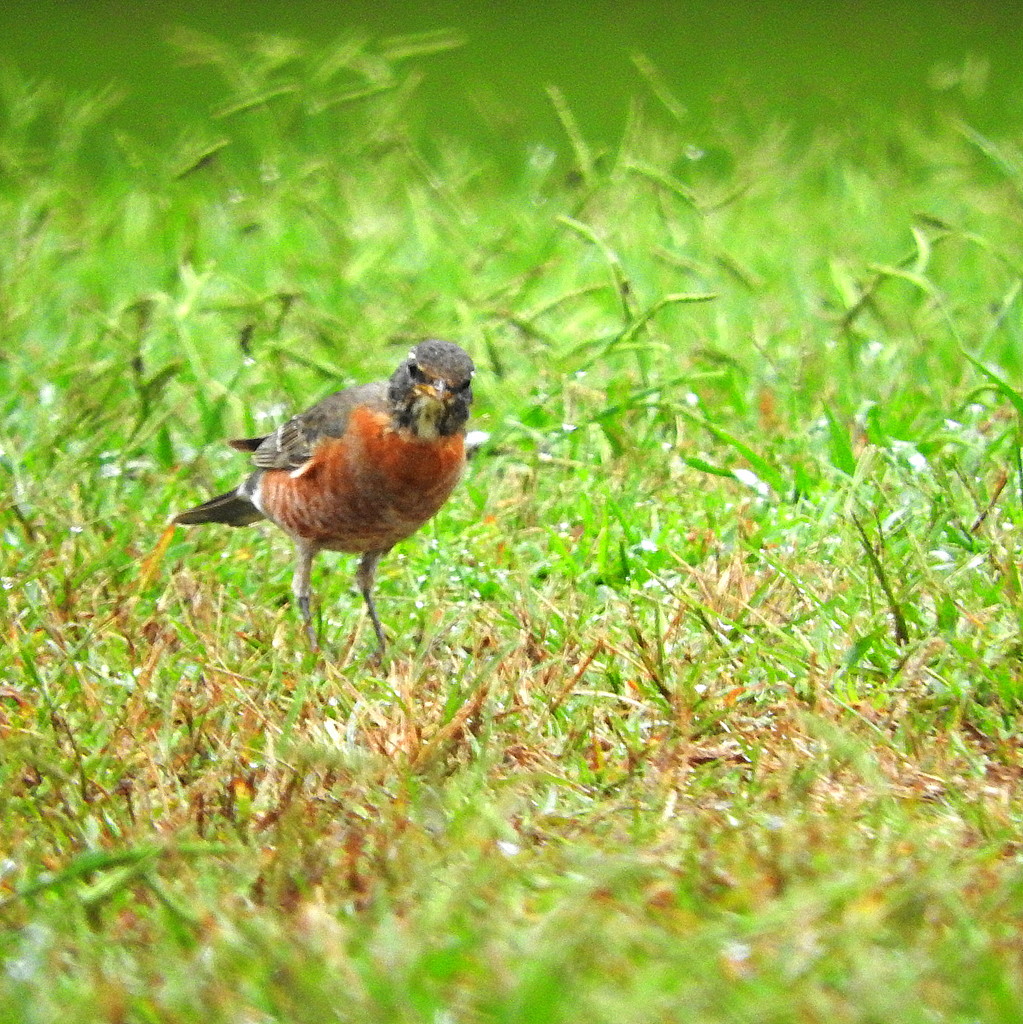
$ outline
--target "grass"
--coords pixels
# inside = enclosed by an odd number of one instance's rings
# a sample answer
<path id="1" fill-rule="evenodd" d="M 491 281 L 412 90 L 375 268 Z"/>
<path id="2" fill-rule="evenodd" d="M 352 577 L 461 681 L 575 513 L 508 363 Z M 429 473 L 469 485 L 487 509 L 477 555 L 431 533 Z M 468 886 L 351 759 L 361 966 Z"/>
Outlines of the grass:
<path id="1" fill-rule="evenodd" d="M 480 154 L 409 134 L 418 46 L 351 44 L 326 53 L 266 39 L 243 55 L 192 39 L 193 54 L 224 69 L 232 98 L 167 153 L 104 134 L 105 98 L 68 100 L 9 78 L 0 119 L 0 476 L 3 480 L 0 687 L 0 1019 L 20 1022 L 637 1021 L 1018 1022 L 1022 1008 L 1020 746 L 1021 307 L 1023 154 L 1014 138 L 986 139 L 946 109 L 898 123 L 871 116 L 845 133 L 799 138 L 738 108 L 702 132 L 641 90 L 618 149 L 593 152 L 556 89 L 550 97 L 567 130 L 564 153 L 530 152 L 510 177 Z M 288 596 L 290 545 L 272 529 L 165 531 L 168 514 L 236 481 L 245 463 L 221 441 L 263 429 L 337 387 L 387 374 L 413 339 L 432 333 L 461 341 L 479 363 L 475 425 L 493 434 L 450 506 L 380 566 L 378 604 L 395 653 L 382 671 L 365 662 L 373 644 L 345 557 L 322 556 L 314 576 L 325 653 L 309 653 Z"/>

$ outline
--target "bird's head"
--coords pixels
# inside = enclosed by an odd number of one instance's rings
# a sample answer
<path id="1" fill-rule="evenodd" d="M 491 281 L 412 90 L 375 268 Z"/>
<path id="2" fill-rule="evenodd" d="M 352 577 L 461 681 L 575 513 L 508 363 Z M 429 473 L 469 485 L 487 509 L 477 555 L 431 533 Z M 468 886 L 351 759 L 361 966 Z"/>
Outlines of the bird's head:
<path id="1" fill-rule="evenodd" d="M 475 370 L 472 360 L 457 344 L 431 338 L 418 344 L 390 378 L 388 393 L 396 423 L 422 439 L 433 439 L 439 436 L 449 436 L 462 431 L 467 420 L 472 399 L 471 383 Z"/>

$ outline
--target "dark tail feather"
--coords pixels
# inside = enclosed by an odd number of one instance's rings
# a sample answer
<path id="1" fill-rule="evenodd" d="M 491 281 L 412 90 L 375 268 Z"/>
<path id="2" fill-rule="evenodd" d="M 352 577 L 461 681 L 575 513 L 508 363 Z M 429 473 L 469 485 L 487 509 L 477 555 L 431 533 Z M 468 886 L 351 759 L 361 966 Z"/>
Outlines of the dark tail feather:
<path id="1" fill-rule="evenodd" d="M 263 514 L 258 510 L 249 498 L 236 489 L 213 498 L 206 502 L 176 515 L 173 519 L 174 523 L 188 525 L 207 523 L 222 523 L 233 526 L 242 526 L 251 524 L 264 518 Z"/>
<path id="2" fill-rule="evenodd" d="M 266 436 L 261 437 L 241 439 L 235 439 L 228 442 L 231 447 L 239 451 L 252 452 L 256 451 L 266 438 Z"/>

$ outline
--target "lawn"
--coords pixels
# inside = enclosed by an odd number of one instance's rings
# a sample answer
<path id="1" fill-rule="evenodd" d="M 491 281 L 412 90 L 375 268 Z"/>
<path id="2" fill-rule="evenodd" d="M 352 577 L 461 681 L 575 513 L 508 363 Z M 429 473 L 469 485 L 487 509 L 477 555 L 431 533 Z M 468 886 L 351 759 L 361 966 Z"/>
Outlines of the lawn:
<path id="1" fill-rule="evenodd" d="M 278 39 L 239 55 L 193 39 L 193 56 L 222 68 L 231 97 L 165 152 L 104 129 L 110 97 L 71 98 L 8 77 L 0 105 L 0 626 L 0 1019 L 11 1024 L 353 1022 L 1012 1022 L 1023 1019 L 1023 889 L 1020 432 L 1023 413 L 1023 148 L 960 119 L 954 94 L 910 120 L 870 110 L 852 127 L 796 133 L 739 99 L 709 129 L 691 125 L 648 61 L 619 146 L 591 149 L 557 89 L 549 97 L 564 127 L 563 151 L 529 150 L 513 173 L 463 144 L 410 134 L 418 61 L 443 38 L 307 51 Z M 272 527 L 168 529 L 168 516 L 238 482 L 247 464 L 223 439 L 264 432 L 338 387 L 382 377 L 425 335 L 458 340 L 477 360 L 475 426 L 491 436 L 440 516 L 380 564 L 376 603 L 393 647 L 380 666 L 348 556 L 321 555 L 313 569 L 321 652 L 309 651 L 290 594 L 291 544 Z"/>

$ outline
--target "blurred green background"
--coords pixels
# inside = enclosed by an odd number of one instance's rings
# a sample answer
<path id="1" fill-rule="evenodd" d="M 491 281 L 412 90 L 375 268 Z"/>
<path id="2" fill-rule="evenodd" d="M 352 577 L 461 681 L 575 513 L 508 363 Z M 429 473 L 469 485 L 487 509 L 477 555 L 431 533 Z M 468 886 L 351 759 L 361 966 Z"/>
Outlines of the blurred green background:
<path id="1" fill-rule="evenodd" d="M 488 2 L 361 0 L 165 0 L 5 0 L 0 5 L 0 66 L 33 79 L 50 79 L 77 90 L 117 82 L 125 96 L 113 123 L 159 142 L 219 98 L 221 87 L 208 69 L 187 67 L 170 40 L 173 26 L 186 27 L 239 43 L 254 32 L 280 34 L 322 43 L 359 33 L 374 37 L 443 28 L 458 30 L 465 45 L 427 60 L 418 104 L 419 129 L 482 142 L 506 155 L 558 141 L 561 134 L 544 86 L 559 85 L 589 141 L 613 146 L 626 117 L 629 98 L 641 89 L 631 54 L 649 57 L 699 126 L 721 108 L 747 110 L 751 119 L 780 119 L 805 128 L 858 116 L 864 110 L 915 115 L 948 105 L 982 128 L 1012 128 L 1023 121 L 1023 4 L 957 0 L 847 0 L 829 3 L 715 0 L 509 0 Z"/>

